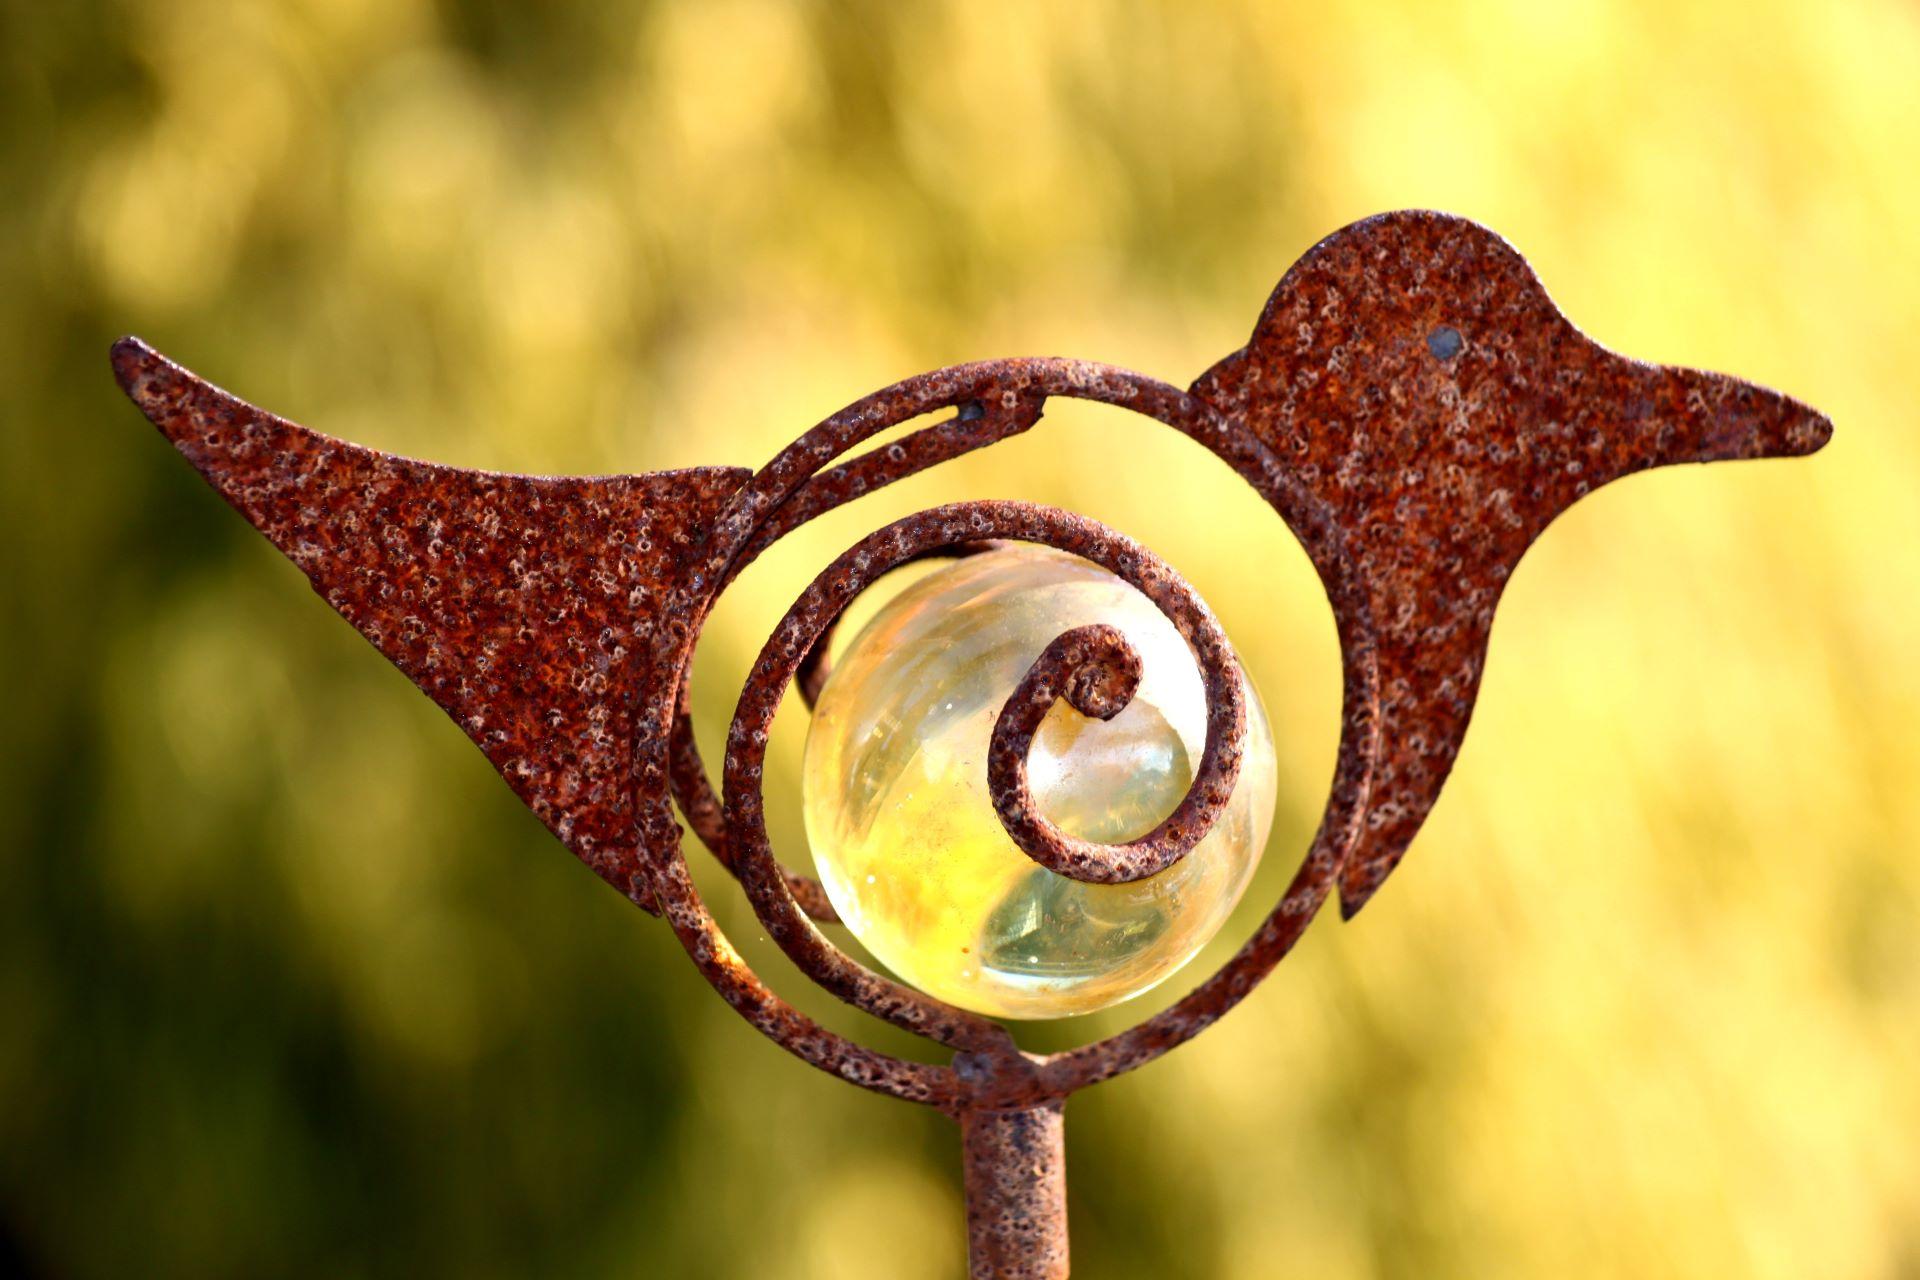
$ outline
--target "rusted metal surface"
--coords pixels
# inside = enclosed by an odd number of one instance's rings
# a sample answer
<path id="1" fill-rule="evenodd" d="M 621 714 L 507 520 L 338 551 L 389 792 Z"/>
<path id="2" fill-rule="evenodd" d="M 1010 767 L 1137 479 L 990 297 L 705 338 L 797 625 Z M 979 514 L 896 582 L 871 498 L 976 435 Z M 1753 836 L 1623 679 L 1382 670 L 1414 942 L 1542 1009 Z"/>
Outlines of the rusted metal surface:
<path id="1" fill-rule="evenodd" d="M 1063 1101 L 1055 1100 L 1017 1111 L 974 1110 L 960 1115 L 971 1274 L 1002 1280 L 1063 1280 L 1069 1273 Z"/>
<path id="2" fill-rule="evenodd" d="M 1113 367 L 1062 359 L 1008 359 L 927 373 L 866 397 L 816 426 L 755 474 L 732 468 L 584 479 L 490 475 L 398 459 L 320 436 L 229 397 L 130 339 L 113 351 L 121 385 L 212 484 L 307 573 L 319 592 L 456 719 L 552 830 L 603 877 L 669 922 L 703 976 L 750 1022 L 798 1057 L 866 1088 L 946 1110 L 965 1131 L 976 1275 L 1065 1275 L 1059 1105 L 1075 1090 L 1140 1066 L 1197 1034 L 1243 999 L 1287 952 L 1336 888 L 1351 916 L 1396 865 L 1441 791 L 1470 719 L 1496 603 L 1521 554 L 1561 510 L 1608 480 L 1666 463 L 1811 453 L 1831 426 L 1799 401 L 1721 375 L 1647 365 L 1606 352 L 1564 319 L 1518 254 L 1484 227 L 1443 215 L 1411 211 L 1357 222 L 1315 246 L 1277 286 L 1246 347 L 1205 372 L 1189 392 Z M 1133 693 L 1139 661 L 1123 641 L 1094 629 L 1072 632 L 1042 654 L 1008 702 L 995 732 L 988 793 L 1014 842 L 1043 864 L 1085 881 L 1128 881 L 1170 866 L 1211 827 L 1233 786 L 1244 722 L 1237 663 L 1204 604 L 1152 553 L 1085 518 L 1024 503 L 964 503 L 914 514 L 869 536 L 820 574 L 771 636 L 740 695 L 717 796 L 693 743 L 685 693 L 694 647 L 718 594 L 765 547 L 819 514 L 919 471 L 1032 428 L 1049 398 L 1066 396 L 1121 406 L 1189 435 L 1254 487 L 1302 542 L 1328 593 L 1344 659 L 1342 733 L 1322 821 L 1283 899 L 1233 958 L 1173 1006 L 1110 1038 L 1047 1058 L 1022 1053 L 1005 1028 L 862 968 L 815 927 L 833 916 L 819 885 L 780 866 L 766 838 L 761 782 L 767 728 L 796 677 L 809 707 L 825 674 L 825 639 L 852 598 L 899 563 L 996 539 L 1043 542 L 1099 561 L 1146 592 L 1189 642 L 1208 692 L 1208 741 L 1192 788 L 1166 823 L 1124 846 L 1070 840 L 1039 813 L 1023 777 L 1038 720 L 1060 696 L 1086 714 L 1112 713 Z M 955 1051 L 950 1067 L 879 1054 L 804 1017 L 751 973 L 714 922 L 689 877 L 674 807 L 741 884 L 766 930 L 810 978 L 858 1008 Z M 845 456 L 878 433 L 948 409 L 951 414 L 863 455 Z"/>
<path id="3" fill-rule="evenodd" d="M 113 364 L 122 387 L 213 487 L 305 573 L 316 591 L 455 720 L 545 824 L 583 861 L 625 891 L 631 883 L 619 868 L 635 837 L 631 792 L 634 728 L 631 699 L 621 695 L 621 669 L 656 626 L 667 570 L 750 474 L 734 467 L 597 478 L 547 478 L 477 472 L 394 457 L 312 432 L 223 393 L 129 338 L 114 345 Z"/>
<path id="4" fill-rule="evenodd" d="M 1130 701 L 1142 676 L 1141 659 L 1116 628 L 1100 625 L 1078 628 L 1060 635 L 1036 658 L 1003 707 L 990 741 L 987 773 L 989 792 L 1003 825 L 1018 847 L 1040 865 L 1069 878 L 1092 883 L 1126 883 L 1148 878 L 1174 864 L 1198 843 L 1231 796 L 1237 780 L 1245 728 L 1245 711 L 1238 670 L 1210 613 L 1180 617 L 1190 640 L 1200 651 L 1209 709 L 1208 733 L 1197 776 L 1173 813 L 1143 836 L 1129 842 L 1107 845 L 1071 837 L 1041 815 L 1028 783 L 1026 763 L 1034 735 L 1053 705 L 1063 698 L 1084 716 L 1106 720 L 1118 715 Z"/>
<path id="5" fill-rule="evenodd" d="M 956 1049 L 982 1051 L 1010 1046 L 1003 1028 L 873 973 L 846 956 L 806 920 L 788 892 L 770 848 L 760 784 L 768 735 L 786 689 L 824 629 L 873 579 L 938 547 L 984 538 L 1045 543 L 1103 565 L 1142 591 L 1196 647 L 1208 691 L 1225 690 L 1210 707 L 1208 739 L 1220 745 L 1203 753 L 1188 800 L 1216 809 L 1230 795 L 1244 730 L 1239 668 L 1210 613 L 1180 578 L 1148 550 L 1086 518 L 1022 502 L 972 502 L 923 511 L 897 521 L 863 539 L 820 574 L 777 626 L 748 677 L 728 738 L 725 772 L 726 844 L 736 858 L 740 880 L 769 935 L 813 981 L 870 1013 Z M 1114 853 L 1114 866 L 1095 874 L 1135 878 L 1182 856 L 1205 830 L 1178 810 L 1170 820 L 1130 847 L 1086 845 L 1045 829 L 1010 827 L 1017 844 L 1024 835 L 1036 841 L 1028 853 L 1044 865 L 1076 870 L 1076 858 Z M 1079 631 L 1038 658 L 1022 689 L 1046 688 L 1042 713 L 1053 701 L 1052 685 L 1066 671 L 1087 674 L 1100 662 L 1128 666 L 1110 645 L 1117 643 L 1129 658 L 1137 685 L 1138 660 L 1110 628 L 1107 647 L 1090 644 Z M 996 732 L 996 754 L 1017 750 L 1022 761 L 1038 718 L 1021 730 Z M 1084 692 L 1088 706 L 1117 713 L 1133 690 L 1107 685 L 1104 699 Z M 1038 1093 L 1035 1085 L 1003 1076 L 991 1082 L 1001 1091 L 1019 1082 L 1028 1097 Z M 1036 705 L 1017 693 L 1008 708 Z M 1014 768 L 1002 757 L 995 770 Z M 995 804 L 1013 802 L 996 791 Z"/>
<path id="6" fill-rule="evenodd" d="M 810 712 L 814 709 L 832 671 L 832 660 L 829 650 L 839 619 L 835 617 L 804 657 L 797 672 L 795 686 L 803 704 Z M 959 559 L 996 549 L 1004 545 L 990 540 L 931 550 L 917 559 Z"/>
<path id="7" fill-rule="evenodd" d="M 1340 893 L 1348 916 L 1367 901 L 1404 854 L 1453 765 L 1475 701 L 1496 601 L 1524 551 L 1557 515 L 1589 491 L 1623 476 L 1658 465 L 1811 453 L 1832 431 L 1825 417 L 1789 397 L 1722 375 L 1647 364 L 1617 356 L 1585 337 L 1560 313 L 1524 259 L 1497 234 L 1455 217 L 1415 212 L 1381 215 L 1334 234 L 1305 255 L 1273 293 L 1246 348 L 1209 369 L 1193 390 L 1258 437 L 1341 516 L 1379 629 L 1384 753 L 1372 782 L 1366 831 L 1343 867 Z"/>

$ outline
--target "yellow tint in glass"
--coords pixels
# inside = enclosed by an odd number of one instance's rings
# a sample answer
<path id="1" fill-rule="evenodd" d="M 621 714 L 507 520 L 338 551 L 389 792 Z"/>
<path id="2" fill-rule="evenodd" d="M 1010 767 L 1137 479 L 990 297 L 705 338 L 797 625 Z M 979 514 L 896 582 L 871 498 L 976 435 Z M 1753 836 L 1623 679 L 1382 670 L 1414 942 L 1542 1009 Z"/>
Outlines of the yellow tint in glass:
<path id="1" fill-rule="evenodd" d="M 1120 628 L 1144 658 L 1144 677 L 1134 701 L 1109 723 L 1089 720 L 1062 703 L 1047 716 L 1029 759 L 1030 780 L 1042 813 L 1075 836 L 1110 843 L 1140 837 L 1171 812 L 1186 791 L 1204 743 L 1207 708 L 1192 652 L 1147 598 L 1102 568 L 1050 549 L 1019 545 L 958 561 L 926 576 L 890 600 L 841 655 L 816 707 L 806 746 L 802 787 L 806 824 L 818 874 L 843 921 L 877 958 L 902 979 L 945 1001 L 986 1014 L 1014 1018 L 1046 1018 L 1091 1012 L 1144 992 L 1186 963 L 1219 928 L 1245 888 L 1265 844 L 1274 807 L 1275 767 L 1270 731 L 1257 694 L 1247 686 L 1248 735 L 1239 782 L 1216 827 L 1182 862 L 1133 885 L 1090 885 L 1063 878 L 1033 863 L 1007 837 L 987 797 L 986 760 L 992 728 L 1007 695 L 1050 640 L 1071 627 L 1102 621 Z"/>

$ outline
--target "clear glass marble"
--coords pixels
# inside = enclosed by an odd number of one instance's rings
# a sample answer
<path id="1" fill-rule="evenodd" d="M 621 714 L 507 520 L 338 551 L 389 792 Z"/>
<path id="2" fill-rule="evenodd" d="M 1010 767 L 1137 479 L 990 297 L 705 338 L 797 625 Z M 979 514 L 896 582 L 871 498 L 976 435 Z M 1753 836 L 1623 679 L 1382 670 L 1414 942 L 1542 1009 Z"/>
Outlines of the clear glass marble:
<path id="1" fill-rule="evenodd" d="M 1194 658 L 1169 621 L 1141 594 L 1097 565 L 1047 548 L 1016 546 L 960 560 L 929 573 L 888 602 L 839 657 L 814 713 L 804 754 L 804 816 L 818 874 L 842 919 L 878 960 L 907 982 L 949 1003 L 1001 1018 L 1049 1018 L 1091 1012 L 1144 992 L 1185 964 L 1220 927 L 1243 891 L 1264 848 L 1274 810 L 1275 763 L 1268 721 L 1256 693 L 1248 685 L 1248 739 L 1236 793 L 1214 829 L 1184 860 L 1156 876 L 1128 885 L 1090 885 L 1058 876 L 1027 859 L 1002 828 L 986 793 L 986 757 L 993 726 L 1007 695 L 1050 640 L 1071 627 L 1101 621 L 1120 627 L 1144 659 L 1144 679 L 1132 703 L 1111 722 L 1090 721 L 1062 703 L 1042 723 L 1028 771 L 1041 811 L 1070 834 L 1109 843 L 1141 836 L 1172 811 L 1186 790 L 1205 741 L 1206 706 Z"/>

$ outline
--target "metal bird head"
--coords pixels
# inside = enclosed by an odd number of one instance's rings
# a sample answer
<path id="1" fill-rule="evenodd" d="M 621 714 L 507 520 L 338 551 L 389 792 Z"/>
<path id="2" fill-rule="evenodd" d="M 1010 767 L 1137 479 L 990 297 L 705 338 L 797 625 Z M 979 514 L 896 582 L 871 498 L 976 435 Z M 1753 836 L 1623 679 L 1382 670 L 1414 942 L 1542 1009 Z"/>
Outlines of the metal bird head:
<path id="1" fill-rule="evenodd" d="M 1400 859 L 1436 799 L 1463 740 L 1481 675 L 1496 602 L 1523 552 L 1554 518 L 1586 493 L 1624 475 L 1661 465 L 1812 453 L 1832 435 L 1828 419 L 1791 397 L 1723 375 L 1644 363 L 1614 354 L 1586 337 L 1558 310 L 1525 260 L 1500 236 L 1463 218 L 1423 211 L 1382 214 L 1339 231 L 1311 249 L 1275 288 L 1246 347 L 1212 367 L 1192 389 L 1252 432 L 1323 499 L 1344 526 L 1379 631 L 1383 757 L 1370 787 L 1366 831 L 1344 862 L 1339 889 L 1349 917 L 1367 901 Z"/>
<path id="2" fill-rule="evenodd" d="M 1789 397 L 1721 375 L 1645 364 L 1610 353 L 1580 333 L 1555 307 L 1524 260 L 1496 234 L 1455 216 L 1404 211 L 1357 222 L 1314 246 L 1277 286 L 1246 346 L 1209 370 L 1186 392 L 1123 370 L 1069 360 L 1007 360 L 929 373 L 863 399 L 818 426 L 758 473 L 725 466 L 627 476 L 554 478 L 486 473 L 402 459 L 330 438 L 243 403 L 129 338 L 112 350 L 120 385 L 211 485 L 304 571 L 319 594 L 452 716 L 552 831 L 590 866 L 649 910 L 663 909 L 709 978 L 751 1019 L 796 1053 L 870 1087 L 933 1102 L 975 1083 L 846 1045 L 731 970 L 737 961 L 683 879 L 671 802 L 744 882 L 775 939 L 848 1000 L 963 1050 L 994 1042 L 962 1015 L 818 953 L 793 907 L 824 919 L 831 910 L 802 877 L 780 877 L 756 842 L 757 793 L 722 803 L 706 780 L 685 724 L 683 680 L 704 613 L 735 571 L 772 540 L 839 502 L 1033 426 L 1050 395 L 1120 403 L 1191 434 L 1258 487 L 1302 540 L 1328 588 L 1348 665 L 1342 749 L 1325 821 L 1293 890 L 1241 956 L 1185 1000 L 1126 1034 L 1032 1069 L 1027 1096 L 1056 1096 L 1149 1059 L 1205 1027 L 1265 974 L 1336 885 L 1349 916 L 1368 900 L 1401 857 L 1437 798 L 1467 731 L 1499 595 L 1524 551 L 1560 512 L 1598 485 L 1659 464 L 1812 453 L 1831 435 L 1825 418 Z M 993 521 L 1077 547 L 1114 547 L 1063 516 L 979 505 L 870 540 L 814 585 L 826 627 L 877 556 L 960 543 Z M 821 640 L 790 619 L 762 659 L 783 686 L 801 655 Z M 841 459 L 875 432 L 948 406 L 956 413 L 879 450 Z M 1198 839 L 1191 824 L 1141 843 L 1156 857 Z M 738 770 L 730 748 L 729 775 L 759 781 L 748 734 Z M 1042 824 L 1018 838 L 1037 858 L 1048 837 Z M 1040 709 L 1060 693 L 1041 680 L 1029 701 Z M 1232 785 L 1229 758 L 1210 779 Z"/>

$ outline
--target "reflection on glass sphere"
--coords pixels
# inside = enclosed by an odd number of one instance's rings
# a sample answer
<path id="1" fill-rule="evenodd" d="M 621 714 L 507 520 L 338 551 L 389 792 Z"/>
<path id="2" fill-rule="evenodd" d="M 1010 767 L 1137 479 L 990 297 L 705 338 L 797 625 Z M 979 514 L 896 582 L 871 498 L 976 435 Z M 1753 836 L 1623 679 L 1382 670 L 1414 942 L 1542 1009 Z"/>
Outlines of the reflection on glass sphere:
<path id="1" fill-rule="evenodd" d="M 841 918 L 877 959 L 903 979 L 945 1001 L 992 1016 L 1044 1018 L 1091 1012 L 1142 993 L 1184 965 L 1225 921 L 1260 859 L 1274 811 L 1275 765 L 1269 726 L 1256 693 L 1247 686 L 1248 736 L 1236 793 L 1212 831 L 1185 859 L 1152 878 L 1126 885 L 1091 885 L 1061 877 L 1026 858 L 1003 830 L 988 797 L 985 762 L 994 723 L 1007 696 L 1047 644 L 1071 627 L 1102 621 L 1120 628 L 1143 657 L 1145 675 L 1136 697 L 1114 721 L 1098 722 L 1057 704 L 1037 733 L 1028 774 L 1042 813 L 1072 835 L 1107 843 L 1135 839 L 1171 813 L 1187 789 L 1204 744 L 1207 705 L 1193 656 L 1170 622 L 1142 595 L 1103 568 L 1051 549 L 1018 545 L 970 557 L 933 571 L 888 602 L 839 657 L 815 710 L 806 746 L 803 782 L 805 819 L 818 873 Z"/>

